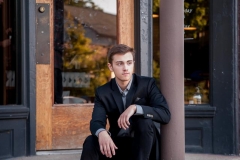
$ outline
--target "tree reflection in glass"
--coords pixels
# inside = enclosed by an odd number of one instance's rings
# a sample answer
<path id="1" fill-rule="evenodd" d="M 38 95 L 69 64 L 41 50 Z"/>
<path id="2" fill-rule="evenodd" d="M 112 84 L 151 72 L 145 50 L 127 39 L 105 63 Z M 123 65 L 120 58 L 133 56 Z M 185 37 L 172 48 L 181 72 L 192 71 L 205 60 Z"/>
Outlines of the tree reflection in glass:
<path id="1" fill-rule="evenodd" d="M 201 96 L 201 104 L 205 104 L 209 103 L 209 49 L 209 0 L 184 0 L 184 62 L 184 70 L 185 84 L 184 86 L 185 90 L 184 92 L 185 104 L 194 104 L 193 96 L 199 92 Z M 159 10 L 160 0 L 153 0 L 153 76 L 156 80 L 159 86 L 160 64 L 160 44 L 159 40 L 161 35 L 159 29 Z"/>
<path id="2" fill-rule="evenodd" d="M 205 104 L 209 103 L 209 44 L 209 0 L 185 0 L 184 3 L 184 58 L 185 64 L 184 68 L 185 68 L 184 72 L 185 80 L 185 104 L 200 104 L 193 101 L 195 95 L 199 92 L 201 96 L 201 104 Z"/>
<path id="3" fill-rule="evenodd" d="M 62 61 L 63 59 L 62 72 L 63 98 L 63 103 L 92 103 L 94 100 L 94 93 L 96 88 L 110 80 L 111 76 L 110 72 L 107 67 L 107 62 L 106 55 L 109 48 L 116 43 L 116 14 L 110 14 L 104 12 L 104 7 L 102 10 L 100 7 L 90 0 L 86 1 L 70 0 L 64 0 L 64 30 L 63 32 L 64 36 L 63 51 Z"/>

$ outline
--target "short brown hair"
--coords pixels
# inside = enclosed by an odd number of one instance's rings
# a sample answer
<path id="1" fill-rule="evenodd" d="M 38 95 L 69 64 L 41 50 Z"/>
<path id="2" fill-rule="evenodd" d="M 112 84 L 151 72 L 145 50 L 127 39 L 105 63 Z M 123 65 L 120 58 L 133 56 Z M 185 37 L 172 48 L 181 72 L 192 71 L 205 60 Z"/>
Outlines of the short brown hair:
<path id="1" fill-rule="evenodd" d="M 135 50 L 132 48 L 124 44 L 117 44 L 113 46 L 108 52 L 107 57 L 108 63 L 112 64 L 112 59 L 113 61 L 112 57 L 116 54 L 124 54 L 128 52 L 131 52 L 133 56 L 133 60 L 135 60 Z"/>

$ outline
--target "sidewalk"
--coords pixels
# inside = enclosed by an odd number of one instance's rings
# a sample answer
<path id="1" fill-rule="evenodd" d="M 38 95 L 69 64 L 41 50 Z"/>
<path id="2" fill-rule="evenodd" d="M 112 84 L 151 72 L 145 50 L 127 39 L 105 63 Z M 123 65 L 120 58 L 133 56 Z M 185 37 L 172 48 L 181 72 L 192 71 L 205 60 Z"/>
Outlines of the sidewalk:
<path id="1" fill-rule="evenodd" d="M 230 155 L 222 155 L 206 154 L 200 154 L 186 153 L 185 156 L 185 160 L 240 160 L 240 156 Z"/>
<path id="2" fill-rule="evenodd" d="M 44 151 L 39 152 L 38 151 L 36 156 L 22 157 L 14 158 L 10 158 L 6 160 L 78 160 L 80 159 L 81 151 L 82 150 L 71 150 L 69 151 L 48 151 L 44 152 Z M 204 154 L 200 154 L 186 153 L 185 156 L 185 160 L 240 160 L 240 156 L 222 155 Z"/>

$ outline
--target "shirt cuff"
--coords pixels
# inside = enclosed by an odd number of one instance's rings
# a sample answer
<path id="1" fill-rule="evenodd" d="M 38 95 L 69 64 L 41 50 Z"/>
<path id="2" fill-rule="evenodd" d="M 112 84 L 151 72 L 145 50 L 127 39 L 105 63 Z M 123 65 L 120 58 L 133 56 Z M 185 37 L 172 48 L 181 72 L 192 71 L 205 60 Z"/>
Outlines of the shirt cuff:
<path id="1" fill-rule="evenodd" d="M 135 115 L 143 115 L 144 114 L 143 111 L 142 107 L 140 105 L 136 105 L 136 111 Z"/>
<path id="2" fill-rule="evenodd" d="M 98 138 L 99 133 L 102 131 L 107 131 L 107 132 L 111 137 L 111 133 L 105 129 L 103 128 L 101 128 L 97 130 L 95 134 Z"/>

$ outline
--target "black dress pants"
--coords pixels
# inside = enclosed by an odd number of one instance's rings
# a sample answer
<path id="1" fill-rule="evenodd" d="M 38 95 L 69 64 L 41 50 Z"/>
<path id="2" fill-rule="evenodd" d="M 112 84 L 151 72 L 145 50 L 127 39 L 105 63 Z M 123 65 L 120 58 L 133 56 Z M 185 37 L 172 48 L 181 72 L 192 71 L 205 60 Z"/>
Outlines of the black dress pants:
<path id="1" fill-rule="evenodd" d="M 155 154 L 156 156 L 156 151 L 154 147 L 156 143 L 156 136 L 157 132 L 152 120 L 150 119 L 146 119 L 139 116 L 133 116 L 132 119 L 132 123 L 131 123 L 134 133 L 134 137 L 114 137 L 113 140 L 115 144 L 118 148 L 116 151 L 116 155 L 111 158 L 107 158 L 106 156 L 101 154 L 98 139 L 95 135 L 91 135 L 87 137 L 83 145 L 83 147 L 82 154 L 80 159 L 83 160 L 111 160 L 109 159 L 116 160 L 151 160 L 156 159 Z"/>

